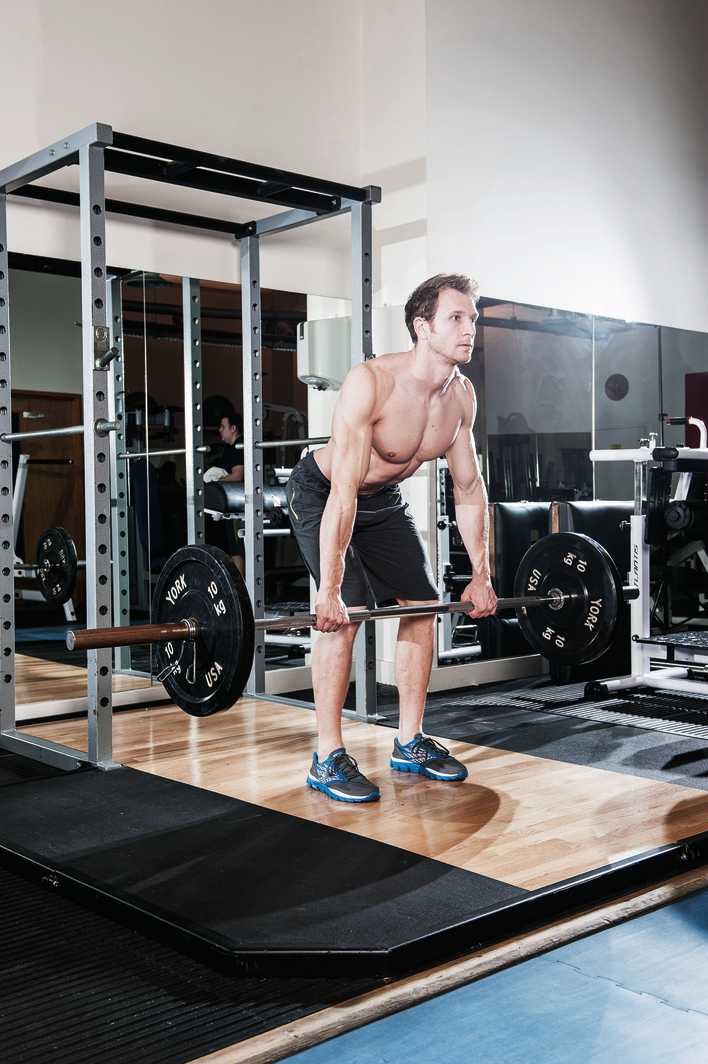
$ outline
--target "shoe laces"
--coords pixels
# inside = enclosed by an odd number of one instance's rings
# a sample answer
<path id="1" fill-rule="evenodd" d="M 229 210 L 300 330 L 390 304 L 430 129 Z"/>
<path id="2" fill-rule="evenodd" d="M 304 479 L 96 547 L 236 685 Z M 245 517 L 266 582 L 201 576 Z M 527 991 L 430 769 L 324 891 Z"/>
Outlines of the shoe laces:
<path id="1" fill-rule="evenodd" d="M 346 780 L 350 781 L 361 774 L 356 759 L 345 752 L 336 755 L 333 759 L 331 763 L 333 771 L 341 774 Z"/>
<path id="2" fill-rule="evenodd" d="M 415 757 L 423 755 L 426 761 L 433 760 L 440 760 L 449 756 L 449 750 L 431 737 L 424 736 L 414 742 L 411 751 Z"/>

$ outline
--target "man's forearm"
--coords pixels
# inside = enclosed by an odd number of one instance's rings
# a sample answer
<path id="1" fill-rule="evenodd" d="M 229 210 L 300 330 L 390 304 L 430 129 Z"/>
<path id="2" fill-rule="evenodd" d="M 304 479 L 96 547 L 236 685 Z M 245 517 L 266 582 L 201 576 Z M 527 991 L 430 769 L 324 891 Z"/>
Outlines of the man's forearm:
<path id="1" fill-rule="evenodd" d="M 244 465 L 239 465 L 231 467 L 226 476 L 222 478 L 222 482 L 233 482 L 240 483 L 244 481 Z"/>
<path id="2" fill-rule="evenodd" d="M 346 553 L 350 543 L 357 509 L 356 497 L 350 499 L 342 497 L 331 491 L 321 519 L 320 532 L 320 590 L 329 591 L 340 591 L 344 576 Z"/>
<path id="3" fill-rule="evenodd" d="M 489 540 L 489 519 L 486 497 L 484 501 L 466 502 L 456 503 L 455 510 L 457 528 L 471 561 L 474 575 L 489 579 L 490 575 Z"/>

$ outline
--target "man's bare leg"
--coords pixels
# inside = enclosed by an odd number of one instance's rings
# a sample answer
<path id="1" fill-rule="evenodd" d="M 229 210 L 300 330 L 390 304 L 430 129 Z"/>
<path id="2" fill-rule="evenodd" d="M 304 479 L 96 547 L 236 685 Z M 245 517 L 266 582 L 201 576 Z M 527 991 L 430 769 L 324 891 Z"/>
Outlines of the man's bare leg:
<path id="1" fill-rule="evenodd" d="M 350 680 L 353 644 L 359 624 L 347 624 L 337 632 L 320 633 L 315 641 L 312 654 L 312 675 L 318 731 L 318 760 L 323 761 L 334 750 L 344 746 L 341 727 L 341 715 Z"/>
<path id="2" fill-rule="evenodd" d="M 234 555 L 232 559 L 241 576 L 245 579 L 245 557 L 241 555 Z"/>
<path id="3" fill-rule="evenodd" d="M 432 664 L 435 616 L 400 617 L 396 655 L 396 681 L 399 693 L 399 742 L 405 744 L 411 741 L 416 734 L 422 730 L 426 699 Z M 428 603 L 406 600 L 398 600 L 401 605 L 420 605 Z"/>
<path id="4" fill-rule="evenodd" d="M 400 618 L 396 658 L 396 674 L 400 703 L 398 742 L 394 742 L 391 767 L 399 771 L 417 773 L 439 782 L 459 782 L 468 777 L 467 767 L 450 755 L 448 750 L 435 740 L 426 737 L 418 741 L 409 750 L 408 745 L 423 728 L 423 718 L 432 663 L 435 617 Z M 425 604 L 399 600 L 402 605 Z"/>

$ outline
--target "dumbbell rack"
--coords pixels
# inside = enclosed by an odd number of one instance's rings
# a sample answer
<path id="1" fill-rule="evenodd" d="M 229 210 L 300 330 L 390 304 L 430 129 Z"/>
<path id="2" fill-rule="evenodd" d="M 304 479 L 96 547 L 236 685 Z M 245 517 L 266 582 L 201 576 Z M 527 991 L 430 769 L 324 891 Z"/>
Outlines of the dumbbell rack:
<path id="1" fill-rule="evenodd" d="M 639 687 L 682 692 L 708 698 L 708 629 L 652 637 L 650 621 L 651 613 L 650 580 L 650 547 L 646 540 L 647 516 L 645 512 L 647 473 L 650 465 L 670 460 L 684 476 L 702 465 L 708 472 L 708 447 L 654 447 L 653 442 L 635 449 L 609 450 L 590 450 L 591 462 L 630 461 L 634 464 L 634 513 L 630 520 L 630 563 L 629 584 L 639 589 L 639 595 L 630 605 L 631 640 L 631 675 L 587 684 L 586 695 L 595 697 Z M 652 667 L 662 650 L 666 665 Z M 695 674 L 706 672 L 706 680 L 694 679 Z M 681 661 L 675 661 L 676 651 L 681 651 Z M 700 441 L 705 444 L 705 430 Z M 676 423 L 687 419 L 671 419 Z"/>

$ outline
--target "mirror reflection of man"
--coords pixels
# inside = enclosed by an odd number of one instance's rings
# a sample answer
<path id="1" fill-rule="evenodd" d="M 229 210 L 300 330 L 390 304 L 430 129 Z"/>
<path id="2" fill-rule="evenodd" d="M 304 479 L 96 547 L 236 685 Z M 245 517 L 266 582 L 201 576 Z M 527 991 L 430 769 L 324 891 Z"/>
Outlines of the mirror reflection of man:
<path id="1" fill-rule="evenodd" d="M 242 419 L 237 413 L 231 412 L 221 417 L 219 425 L 219 435 L 221 442 L 221 449 L 215 445 L 213 449 L 217 457 L 213 465 L 207 471 L 204 478 L 205 483 L 212 481 L 244 483 L 243 451 L 235 446 L 242 439 L 243 431 Z M 226 549 L 243 577 L 245 573 L 245 554 L 244 541 L 237 536 L 241 522 L 228 519 L 224 523 L 226 539 Z"/>
<path id="2" fill-rule="evenodd" d="M 219 426 L 219 434 L 222 444 L 220 463 L 221 468 L 226 471 L 226 475 L 218 479 L 227 482 L 244 482 L 243 451 L 236 448 L 237 442 L 242 439 L 243 432 L 242 420 L 238 414 L 232 413 L 222 417 Z"/>

